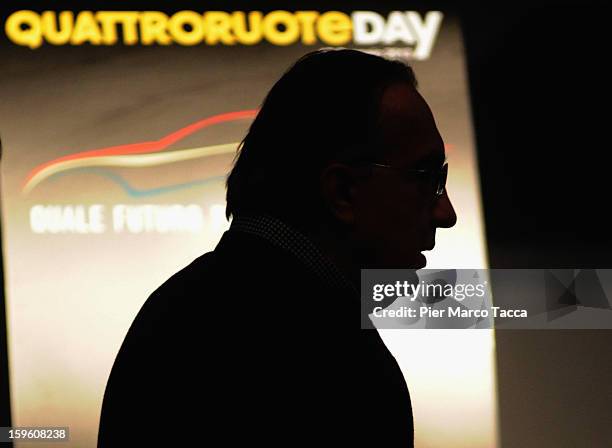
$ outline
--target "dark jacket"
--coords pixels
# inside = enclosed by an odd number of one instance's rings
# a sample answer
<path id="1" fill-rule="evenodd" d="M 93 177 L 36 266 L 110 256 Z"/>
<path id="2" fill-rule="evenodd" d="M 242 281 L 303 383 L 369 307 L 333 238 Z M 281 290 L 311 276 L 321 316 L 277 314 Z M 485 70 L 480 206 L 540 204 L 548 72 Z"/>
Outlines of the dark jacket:
<path id="1" fill-rule="evenodd" d="M 296 445 L 323 446 L 348 446 L 411 447 L 413 443 L 412 414 L 408 392 L 400 369 L 375 330 L 361 330 L 359 324 L 360 310 L 358 297 L 323 281 L 290 253 L 257 236 L 228 230 L 215 250 L 200 257 L 168 280 L 148 298 L 131 326 L 115 361 L 104 395 L 98 442 L 98 447 L 147 446 L 242 446 L 291 447 Z"/>

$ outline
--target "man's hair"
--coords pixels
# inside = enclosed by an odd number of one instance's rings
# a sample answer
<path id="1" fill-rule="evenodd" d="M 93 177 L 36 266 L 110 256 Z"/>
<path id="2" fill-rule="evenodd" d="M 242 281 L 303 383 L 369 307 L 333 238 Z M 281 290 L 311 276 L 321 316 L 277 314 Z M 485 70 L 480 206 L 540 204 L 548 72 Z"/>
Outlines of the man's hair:
<path id="1" fill-rule="evenodd" d="M 346 162 L 375 159 L 379 145 L 378 122 L 381 98 L 385 88 L 393 83 L 404 82 L 416 88 L 416 78 L 411 68 L 405 64 L 355 50 L 340 49 L 315 51 L 300 58 L 275 84 L 266 97 L 246 136 L 240 144 L 233 168 L 227 179 L 227 217 L 248 213 L 266 213 L 291 220 L 309 221 L 321 205 L 318 182 L 321 170 L 332 161 Z"/>

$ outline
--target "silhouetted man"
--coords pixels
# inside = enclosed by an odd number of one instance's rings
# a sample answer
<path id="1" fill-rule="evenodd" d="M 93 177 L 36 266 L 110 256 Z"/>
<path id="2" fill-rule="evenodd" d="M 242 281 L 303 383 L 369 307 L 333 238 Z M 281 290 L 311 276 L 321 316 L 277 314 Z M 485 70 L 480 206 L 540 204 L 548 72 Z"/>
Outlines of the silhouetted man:
<path id="1" fill-rule="evenodd" d="M 434 247 L 436 228 L 453 226 L 457 218 L 445 191 L 446 172 L 444 145 L 429 108 L 417 90 L 414 74 L 408 66 L 353 50 L 326 50 L 305 55 L 272 87 L 241 145 L 227 184 L 227 214 L 233 221 L 214 251 L 205 254 L 167 281 L 149 297 L 133 323 L 117 357 L 105 392 L 98 446 L 147 446 L 154 443 L 169 446 L 190 446 L 209 443 L 220 446 L 348 446 L 409 447 L 413 445 L 412 411 L 408 391 L 399 367 L 374 329 L 360 329 L 360 268 L 424 268 L 424 252 Z"/>

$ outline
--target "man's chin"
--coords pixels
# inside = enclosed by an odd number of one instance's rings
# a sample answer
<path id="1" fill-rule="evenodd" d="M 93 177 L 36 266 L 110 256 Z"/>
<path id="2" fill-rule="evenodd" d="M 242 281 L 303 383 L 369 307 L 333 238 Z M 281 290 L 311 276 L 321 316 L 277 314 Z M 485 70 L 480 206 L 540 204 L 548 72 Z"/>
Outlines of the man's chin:
<path id="1" fill-rule="evenodd" d="M 416 269 L 420 269 L 425 267 L 427 263 L 427 260 L 424 254 L 423 253 L 419 253 L 416 259 L 415 266 L 414 268 Z"/>
<path id="2" fill-rule="evenodd" d="M 403 269 L 416 270 L 424 268 L 426 266 L 427 262 L 426 256 L 422 253 L 419 252 L 415 254 L 412 254 L 408 257 L 404 257 L 402 261 L 394 264 L 390 269 Z"/>
<path id="3" fill-rule="evenodd" d="M 368 264 L 362 269 L 409 269 L 416 270 L 424 268 L 427 264 L 427 260 L 424 254 L 420 252 L 411 252 L 410 253 L 396 254 L 394 256 L 379 260 L 375 263 Z"/>

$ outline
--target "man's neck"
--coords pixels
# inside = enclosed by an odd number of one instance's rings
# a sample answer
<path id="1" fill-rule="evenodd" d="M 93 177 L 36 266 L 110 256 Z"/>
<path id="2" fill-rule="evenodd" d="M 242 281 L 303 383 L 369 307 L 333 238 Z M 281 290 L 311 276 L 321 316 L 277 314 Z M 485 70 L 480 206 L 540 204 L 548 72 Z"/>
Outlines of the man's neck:
<path id="1" fill-rule="evenodd" d="M 337 268 L 351 283 L 359 291 L 361 280 L 361 273 L 360 268 L 356 262 L 346 238 L 332 231 L 326 225 L 320 225 L 313 229 L 301 229 L 313 242 L 321 251 Z"/>
<path id="2" fill-rule="evenodd" d="M 270 214 L 262 213 L 248 214 L 244 213 L 234 218 L 230 226 L 230 232 L 244 232 L 256 235 L 289 252 L 299 259 L 311 270 L 326 283 L 333 287 L 354 294 L 359 292 L 359 270 L 351 269 L 351 258 L 343 255 L 345 246 L 340 238 L 333 238 L 329 231 L 325 229 L 318 231 L 308 231 L 303 225 L 296 225 L 288 220 Z"/>

